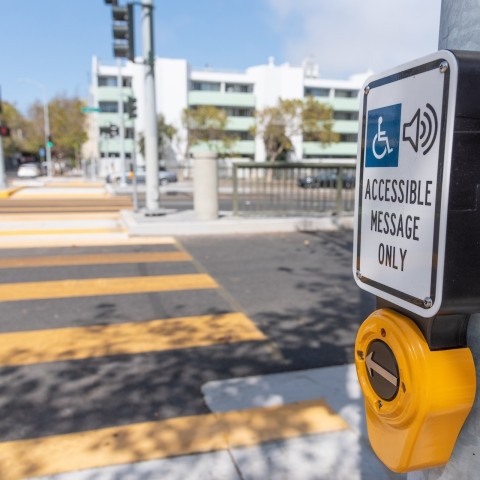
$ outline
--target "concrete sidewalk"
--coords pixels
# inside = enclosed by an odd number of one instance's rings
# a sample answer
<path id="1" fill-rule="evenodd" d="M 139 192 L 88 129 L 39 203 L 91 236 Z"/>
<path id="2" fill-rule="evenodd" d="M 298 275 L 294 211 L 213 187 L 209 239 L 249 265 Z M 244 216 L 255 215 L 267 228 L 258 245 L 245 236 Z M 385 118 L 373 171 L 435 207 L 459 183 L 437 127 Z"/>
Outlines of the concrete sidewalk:
<path id="1" fill-rule="evenodd" d="M 212 412 L 223 412 L 263 406 L 283 405 L 301 401 L 321 398 L 347 422 L 349 428 L 334 432 L 329 432 L 260 444 L 245 448 L 234 448 L 212 452 L 74 472 L 45 477 L 40 480 L 242 480 L 385 480 L 404 479 L 405 475 L 394 474 L 386 469 L 375 456 L 369 445 L 366 433 L 363 412 L 363 401 L 353 365 L 339 366 L 260 376 L 210 382 L 201 387 L 205 401 Z"/>
<path id="2" fill-rule="evenodd" d="M 121 211 L 121 218 L 125 228 L 131 236 L 170 235 L 210 235 L 275 233 L 324 231 L 334 231 L 340 229 L 353 229 L 353 216 L 299 217 L 272 217 L 268 218 L 254 217 L 234 217 L 231 212 L 220 212 L 218 219 L 205 221 L 197 220 L 195 214 L 191 209 L 186 211 L 166 211 L 164 215 L 154 216 L 146 216 L 143 212 Z"/>

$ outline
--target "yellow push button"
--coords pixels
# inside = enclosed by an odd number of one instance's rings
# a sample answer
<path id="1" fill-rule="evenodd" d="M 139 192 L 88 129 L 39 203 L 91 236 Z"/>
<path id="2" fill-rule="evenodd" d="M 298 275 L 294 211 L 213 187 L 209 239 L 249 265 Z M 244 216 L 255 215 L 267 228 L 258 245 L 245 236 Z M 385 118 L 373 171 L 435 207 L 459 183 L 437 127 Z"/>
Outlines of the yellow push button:
<path id="1" fill-rule="evenodd" d="M 381 309 L 371 314 L 359 328 L 355 345 L 355 360 L 358 378 L 364 395 L 367 427 L 370 443 L 377 456 L 387 467 L 396 472 L 402 472 L 442 465 L 448 461 L 461 428 L 471 409 L 475 397 L 476 383 L 475 368 L 472 354 L 468 348 L 431 351 L 419 329 L 411 319 L 389 309 Z"/>

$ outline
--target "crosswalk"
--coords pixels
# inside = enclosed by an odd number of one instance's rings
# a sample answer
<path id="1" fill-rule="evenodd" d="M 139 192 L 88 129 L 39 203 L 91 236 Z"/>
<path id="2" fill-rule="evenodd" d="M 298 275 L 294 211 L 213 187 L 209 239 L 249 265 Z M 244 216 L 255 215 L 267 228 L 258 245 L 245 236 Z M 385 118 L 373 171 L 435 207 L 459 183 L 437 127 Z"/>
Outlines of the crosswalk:
<path id="1" fill-rule="evenodd" d="M 198 269 L 198 265 L 174 238 L 126 238 L 113 229 L 108 233 L 92 235 L 79 229 L 65 234 L 60 233 L 15 235 L 0 241 L 0 404 L 4 419 L 0 424 L 0 479 L 16 480 L 121 464 L 251 446 L 261 443 L 347 428 L 346 422 L 321 399 L 274 406 L 225 412 L 210 412 L 199 397 L 202 379 L 190 378 L 188 373 L 201 371 L 201 362 L 217 362 L 206 375 L 211 381 L 222 369 L 217 363 L 233 361 L 228 357 L 240 348 L 233 371 L 247 371 L 246 346 L 268 346 L 269 340 L 253 321 L 228 300 L 222 286 L 207 273 Z M 162 408 L 162 395 L 168 397 L 176 388 L 180 393 Z M 165 375 L 165 382 L 157 385 L 151 375 Z M 143 399 L 146 391 L 153 398 Z"/>

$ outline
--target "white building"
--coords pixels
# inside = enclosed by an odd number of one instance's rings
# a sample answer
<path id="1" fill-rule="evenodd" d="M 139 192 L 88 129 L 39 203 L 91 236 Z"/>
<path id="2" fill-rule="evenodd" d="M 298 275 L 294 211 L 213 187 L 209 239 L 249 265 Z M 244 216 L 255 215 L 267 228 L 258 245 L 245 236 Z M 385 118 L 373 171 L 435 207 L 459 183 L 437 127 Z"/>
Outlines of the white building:
<path id="1" fill-rule="evenodd" d="M 210 105 L 225 109 L 228 116 L 227 130 L 240 139 L 232 146 L 234 157 L 259 161 L 265 161 L 265 150 L 261 138 L 253 138 L 249 131 L 255 121 L 254 116 L 255 110 L 276 105 L 279 99 L 301 99 L 310 95 L 333 108 L 334 130 L 341 135 L 338 143 L 327 145 L 304 141 L 300 136 L 293 139 L 295 160 L 355 158 L 359 107 L 358 93 L 367 75 L 356 75 L 347 80 L 334 80 L 324 79 L 319 76 L 317 66 L 310 61 L 306 61 L 303 66 L 276 65 L 271 57 L 266 65 L 253 66 L 240 73 L 228 72 L 215 69 L 194 69 L 183 59 L 157 58 L 155 62 L 155 75 L 157 112 L 163 114 L 167 123 L 174 126 L 178 133 L 171 146 L 167 162 L 183 162 L 186 150 L 186 132 L 181 123 L 182 110 L 190 106 Z M 100 158 L 100 174 L 105 174 L 112 170 L 119 171 L 120 145 L 119 136 L 111 138 L 109 134 L 111 125 L 120 126 L 119 103 L 119 66 L 101 64 L 95 56 L 92 62 L 92 72 L 89 105 L 98 108 L 100 112 L 90 114 L 89 141 L 83 153 L 88 157 Z M 143 66 L 129 62 L 122 68 L 122 85 L 121 94 L 126 105 L 128 95 L 137 98 L 137 117 L 134 122 L 128 119 L 125 106 L 124 111 L 125 138 L 124 147 L 128 164 L 135 144 L 133 139 L 134 128 L 137 136 L 143 131 L 144 92 L 143 87 Z M 137 145 L 137 163 L 143 164 Z M 199 150 L 203 145 L 196 145 L 192 150 Z"/>

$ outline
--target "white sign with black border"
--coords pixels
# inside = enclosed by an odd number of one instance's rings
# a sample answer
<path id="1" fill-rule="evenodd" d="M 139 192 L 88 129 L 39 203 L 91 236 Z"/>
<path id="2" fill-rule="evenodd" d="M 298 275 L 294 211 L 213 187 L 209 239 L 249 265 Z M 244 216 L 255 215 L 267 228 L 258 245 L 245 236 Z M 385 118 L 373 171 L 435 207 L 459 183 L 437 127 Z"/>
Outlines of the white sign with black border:
<path id="1" fill-rule="evenodd" d="M 370 78 L 365 82 L 360 116 L 355 215 L 353 272 L 357 283 L 362 289 L 423 317 L 433 317 L 441 307 L 452 142 L 458 69 L 454 55 L 447 51 L 441 51 Z"/>

